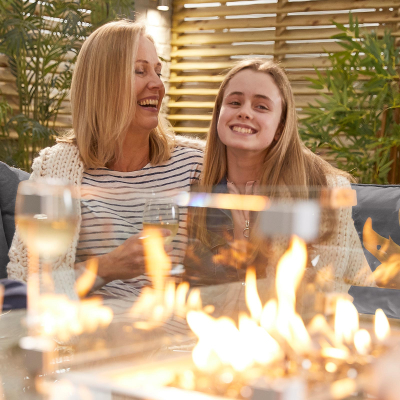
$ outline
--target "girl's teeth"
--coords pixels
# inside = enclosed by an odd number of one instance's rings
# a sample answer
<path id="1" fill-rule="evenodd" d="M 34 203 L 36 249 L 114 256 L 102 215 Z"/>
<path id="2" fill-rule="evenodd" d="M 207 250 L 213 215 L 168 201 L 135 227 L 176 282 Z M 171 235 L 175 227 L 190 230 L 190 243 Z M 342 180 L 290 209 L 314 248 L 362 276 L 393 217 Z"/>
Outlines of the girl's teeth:
<path id="1" fill-rule="evenodd" d="M 252 132 L 252 130 L 248 128 L 246 128 L 234 126 L 233 129 L 235 131 L 241 133 L 247 134 L 251 134 Z"/>

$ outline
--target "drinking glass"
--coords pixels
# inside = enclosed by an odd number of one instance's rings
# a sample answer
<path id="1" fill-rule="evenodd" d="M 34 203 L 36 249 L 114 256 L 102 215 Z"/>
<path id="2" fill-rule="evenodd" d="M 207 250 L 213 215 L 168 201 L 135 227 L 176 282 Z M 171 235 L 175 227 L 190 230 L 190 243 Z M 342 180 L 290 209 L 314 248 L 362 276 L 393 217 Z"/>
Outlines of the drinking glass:
<path id="1" fill-rule="evenodd" d="M 167 229 L 172 233 L 168 236 L 164 237 L 164 244 L 170 244 L 178 232 L 179 224 L 179 206 L 170 199 L 154 198 L 150 199 L 146 200 L 143 218 L 143 230 L 154 229 Z"/>
<path id="2" fill-rule="evenodd" d="M 40 181 L 24 181 L 19 184 L 16 201 L 15 215 L 16 227 L 21 238 L 30 251 L 36 254 L 46 262 L 50 262 L 62 255 L 66 252 L 72 242 L 76 230 L 78 218 L 78 213 L 77 200 L 72 188 L 59 180 L 44 180 Z"/>

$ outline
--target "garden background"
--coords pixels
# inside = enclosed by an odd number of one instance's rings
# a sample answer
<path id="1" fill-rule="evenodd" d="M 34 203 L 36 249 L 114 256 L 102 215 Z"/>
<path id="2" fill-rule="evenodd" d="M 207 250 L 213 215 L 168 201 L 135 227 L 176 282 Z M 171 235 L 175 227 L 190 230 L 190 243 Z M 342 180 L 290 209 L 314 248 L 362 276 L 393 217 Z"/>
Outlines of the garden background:
<path id="1" fill-rule="evenodd" d="M 167 93 L 163 109 L 177 133 L 205 137 L 218 87 L 227 69 L 243 57 L 255 56 L 279 61 L 288 73 L 295 95 L 302 137 L 308 146 L 339 167 L 348 170 L 362 183 L 400 183 L 400 105 L 399 84 L 400 0 L 371 1 L 367 0 L 333 1 L 327 0 L 306 1 L 270 0 L 231 1 L 201 0 L 174 0 L 169 11 L 159 11 L 156 7 L 167 0 L 98 0 L 66 1 L 0 0 L 0 160 L 29 171 L 32 158 L 40 149 L 53 143 L 56 136 L 71 127 L 68 91 L 74 64 L 82 42 L 96 27 L 119 16 L 135 19 L 142 18 L 155 38 L 159 52 L 165 63 L 163 72 Z"/>

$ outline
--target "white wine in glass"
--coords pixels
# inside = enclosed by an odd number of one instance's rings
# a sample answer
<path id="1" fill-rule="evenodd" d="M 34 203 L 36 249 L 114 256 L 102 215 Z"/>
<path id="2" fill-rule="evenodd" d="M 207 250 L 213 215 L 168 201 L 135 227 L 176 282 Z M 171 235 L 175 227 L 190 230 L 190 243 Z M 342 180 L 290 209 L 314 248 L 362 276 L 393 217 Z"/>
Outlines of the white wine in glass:
<path id="1" fill-rule="evenodd" d="M 41 258 L 49 262 L 62 255 L 66 252 L 72 241 L 76 230 L 78 218 L 78 208 L 74 197 L 72 188 L 57 180 L 35 182 L 31 181 L 24 181 L 20 183 L 18 190 L 16 202 L 16 224 L 19 235 L 29 249 L 31 249 Z"/>
<path id="2" fill-rule="evenodd" d="M 164 238 L 164 244 L 170 244 L 178 232 L 179 224 L 179 206 L 169 199 L 152 198 L 146 201 L 143 218 L 143 228 L 145 231 L 151 229 L 167 229 L 172 233 Z"/>

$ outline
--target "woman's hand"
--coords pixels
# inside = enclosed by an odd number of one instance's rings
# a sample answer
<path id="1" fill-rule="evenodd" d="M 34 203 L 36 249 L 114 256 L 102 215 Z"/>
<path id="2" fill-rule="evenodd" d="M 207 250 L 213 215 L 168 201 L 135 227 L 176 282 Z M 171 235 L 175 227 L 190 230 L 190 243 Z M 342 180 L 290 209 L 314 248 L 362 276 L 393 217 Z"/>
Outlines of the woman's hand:
<path id="1" fill-rule="evenodd" d="M 122 280 L 137 277 L 145 272 L 145 266 L 146 258 L 144 252 L 143 240 L 145 239 L 145 234 L 142 232 L 128 238 L 124 243 L 109 253 L 99 257 L 98 260 L 98 276 L 104 280 L 105 284 L 114 280 L 118 279 Z M 171 235 L 170 231 L 166 229 L 161 229 L 160 233 L 163 238 Z M 172 246 L 170 245 L 164 246 L 167 253 L 172 252 Z"/>

